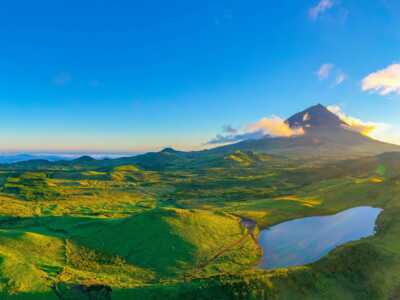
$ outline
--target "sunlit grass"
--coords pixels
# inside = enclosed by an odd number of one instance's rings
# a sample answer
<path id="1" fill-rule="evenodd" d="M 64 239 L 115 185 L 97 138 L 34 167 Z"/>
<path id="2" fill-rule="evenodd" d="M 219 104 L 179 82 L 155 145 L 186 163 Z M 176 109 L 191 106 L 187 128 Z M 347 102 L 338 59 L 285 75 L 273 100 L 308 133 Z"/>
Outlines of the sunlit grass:
<path id="1" fill-rule="evenodd" d="M 144 169 L 132 164 L 108 167 L 67 168 L 48 170 L 1 171 L 0 216 L 0 289 L 5 295 L 27 299 L 51 298 L 53 284 L 75 285 L 79 284 L 112 286 L 114 299 L 147 298 L 163 296 L 173 299 L 187 299 L 194 291 L 205 298 L 218 295 L 220 299 L 260 299 L 267 296 L 272 299 L 317 299 L 323 294 L 328 300 L 338 296 L 345 299 L 386 299 L 400 279 L 400 245 L 398 241 L 400 205 L 400 170 L 392 158 L 388 164 L 381 158 L 350 161 L 318 166 L 301 162 L 294 164 L 271 157 L 238 152 L 219 160 L 215 157 L 203 161 L 191 169 L 171 165 L 169 169 Z M 257 246 L 240 224 L 239 216 L 254 219 L 261 228 L 300 217 L 332 214 L 348 208 L 369 205 L 385 209 L 378 219 L 378 231 L 376 236 L 342 246 L 320 262 L 303 267 L 266 271 L 255 268 L 261 253 Z"/>

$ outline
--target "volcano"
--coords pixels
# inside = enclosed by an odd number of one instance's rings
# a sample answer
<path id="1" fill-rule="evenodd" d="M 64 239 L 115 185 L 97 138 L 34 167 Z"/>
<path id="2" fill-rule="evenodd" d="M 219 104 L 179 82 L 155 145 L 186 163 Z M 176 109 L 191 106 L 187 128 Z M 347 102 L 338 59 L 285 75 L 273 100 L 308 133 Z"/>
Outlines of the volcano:
<path id="1" fill-rule="evenodd" d="M 350 125 L 348 124 L 321 104 L 317 104 L 293 115 L 285 121 L 292 129 L 302 129 L 305 134 L 289 137 L 276 137 L 266 136 L 260 139 L 246 140 L 233 144 L 212 149 L 211 151 L 249 151 L 261 153 L 277 154 L 287 156 L 293 158 L 307 158 L 340 159 L 355 158 L 380 154 L 386 152 L 400 152 L 400 146 L 379 141 L 352 130 Z"/>
<path id="2" fill-rule="evenodd" d="M 291 128 L 295 128 L 302 127 L 306 131 L 318 128 L 326 128 L 335 129 L 343 127 L 348 125 L 343 121 L 335 114 L 329 111 L 327 108 L 320 104 L 318 104 L 300 112 L 295 114 L 285 121 Z"/>

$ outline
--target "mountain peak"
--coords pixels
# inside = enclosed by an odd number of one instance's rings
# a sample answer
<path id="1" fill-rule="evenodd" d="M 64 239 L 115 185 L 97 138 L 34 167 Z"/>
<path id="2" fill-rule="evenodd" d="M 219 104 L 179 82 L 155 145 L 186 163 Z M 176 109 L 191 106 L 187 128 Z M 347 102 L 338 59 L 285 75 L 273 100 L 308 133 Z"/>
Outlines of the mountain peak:
<path id="1" fill-rule="evenodd" d="M 301 127 L 305 129 L 328 128 L 339 128 L 347 124 L 338 117 L 338 116 L 330 111 L 324 106 L 319 103 L 313 106 L 312 106 L 301 112 L 295 114 L 286 120 L 286 123 L 292 128 L 297 128 Z"/>

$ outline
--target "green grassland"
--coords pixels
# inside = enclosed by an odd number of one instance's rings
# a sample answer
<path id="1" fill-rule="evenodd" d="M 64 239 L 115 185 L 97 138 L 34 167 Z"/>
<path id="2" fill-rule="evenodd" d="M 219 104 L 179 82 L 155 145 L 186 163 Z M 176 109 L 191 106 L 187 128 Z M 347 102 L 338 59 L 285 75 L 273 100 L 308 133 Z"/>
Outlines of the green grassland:
<path id="1" fill-rule="evenodd" d="M 237 151 L 232 153 L 193 157 L 170 149 L 157 153 L 150 153 L 141 157 L 99 161 L 85 157 L 72 162 L 49 163 L 44 161 L 34 161 L 0 166 L 0 299 L 398 299 L 400 294 L 400 154 L 388 153 L 372 157 L 343 161 L 327 162 L 292 160 L 277 156 Z M 262 270 L 256 267 L 262 254 L 254 238 L 258 230 L 288 220 L 305 216 L 333 214 L 344 209 L 363 205 L 368 205 L 385 209 L 378 218 L 377 235 L 341 246 L 319 261 L 306 266 L 275 270 Z M 254 233 L 241 225 L 241 216 L 257 221 L 258 228 Z"/>

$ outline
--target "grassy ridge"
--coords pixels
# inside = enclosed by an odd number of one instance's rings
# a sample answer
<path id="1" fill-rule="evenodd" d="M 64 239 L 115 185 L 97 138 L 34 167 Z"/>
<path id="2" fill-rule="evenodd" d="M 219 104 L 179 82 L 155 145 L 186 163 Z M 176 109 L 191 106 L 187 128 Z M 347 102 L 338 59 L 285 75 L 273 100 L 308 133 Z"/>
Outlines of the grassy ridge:
<path id="1" fill-rule="evenodd" d="M 331 185 L 339 183 L 325 183 L 325 189 L 316 190 L 316 195 L 327 201 L 314 208 L 314 213 L 307 212 L 305 215 L 317 213 L 330 213 L 361 204 L 383 207 L 384 209 L 378 220 L 378 231 L 375 236 L 363 239 L 340 247 L 321 260 L 308 266 L 273 271 L 249 270 L 239 273 L 233 273 L 195 281 L 188 284 L 177 284 L 170 286 L 164 286 L 141 288 L 134 290 L 117 291 L 115 295 L 122 295 L 118 299 L 122 299 L 128 295 L 133 299 L 143 294 L 150 298 L 165 299 L 212 299 L 216 296 L 220 299 L 387 299 L 391 297 L 395 300 L 398 295 L 397 287 L 400 282 L 400 242 L 398 238 L 400 231 L 400 200 L 397 196 L 400 188 L 390 180 L 380 184 L 364 182 L 359 186 L 344 180 L 340 185 L 343 193 L 348 196 L 341 201 L 335 201 L 334 195 L 327 197 L 326 192 L 331 189 Z M 360 189 L 364 192 L 360 196 Z"/>
<path id="2" fill-rule="evenodd" d="M 232 250 L 201 268 L 197 267 L 207 260 L 221 247 L 246 236 L 246 231 L 240 226 L 237 217 L 201 211 L 190 211 L 168 208 L 162 208 L 145 212 L 131 217 L 118 219 L 85 217 L 40 217 L 19 219 L 2 223 L 4 227 L 19 229 L 3 229 L 0 233 L 0 255 L 1 259 L 0 270 L 3 284 L 0 289 L 8 295 L 22 295 L 28 292 L 50 292 L 55 285 L 65 282 L 70 284 L 105 285 L 115 288 L 128 288 L 165 280 L 172 280 L 192 277 L 202 273 L 206 274 L 219 273 L 224 268 L 230 269 L 252 263 L 259 254 L 257 247 L 251 239 L 245 240 L 240 248 Z M 193 232 L 199 233 L 193 236 Z"/>
<path id="3" fill-rule="evenodd" d="M 82 159 L 75 165 L 27 163 L 1 170 L 0 217 L 0 299 L 89 299 L 95 295 L 100 299 L 220 299 L 386 299 L 398 296 L 400 282 L 400 198 L 400 156 L 393 153 L 369 158 L 324 164 L 284 160 L 278 157 L 251 153 L 237 152 L 222 157 L 214 156 L 198 160 L 185 156 L 185 168 L 177 153 L 165 151 L 154 163 L 150 154 L 139 166 L 131 163 L 108 166 L 89 159 Z M 378 220 L 378 231 L 376 236 L 341 246 L 321 261 L 303 267 L 266 271 L 253 268 L 260 256 L 260 250 L 240 223 L 238 215 L 254 219 L 261 228 L 287 220 L 307 216 L 335 213 L 344 209 L 363 205 L 385 208 Z"/>

